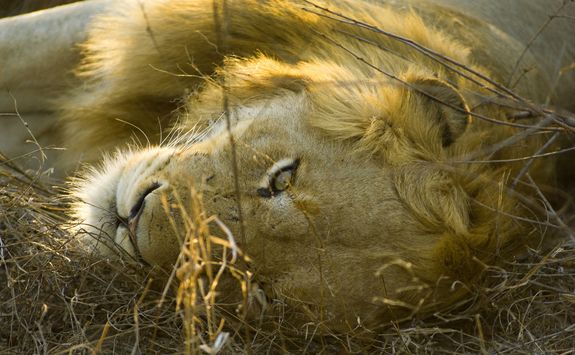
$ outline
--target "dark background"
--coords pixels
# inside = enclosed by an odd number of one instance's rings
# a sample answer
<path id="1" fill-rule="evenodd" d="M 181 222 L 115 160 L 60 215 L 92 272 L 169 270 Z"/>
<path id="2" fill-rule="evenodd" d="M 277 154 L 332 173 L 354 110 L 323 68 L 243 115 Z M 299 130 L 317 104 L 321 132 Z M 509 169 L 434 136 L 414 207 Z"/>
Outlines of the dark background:
<path id="1" fill-rule="evenodd" d="M 7 17 L 52 7 L 59 5 L 75 2 L 79 0 L 0 0 L 0 17 Z"/>

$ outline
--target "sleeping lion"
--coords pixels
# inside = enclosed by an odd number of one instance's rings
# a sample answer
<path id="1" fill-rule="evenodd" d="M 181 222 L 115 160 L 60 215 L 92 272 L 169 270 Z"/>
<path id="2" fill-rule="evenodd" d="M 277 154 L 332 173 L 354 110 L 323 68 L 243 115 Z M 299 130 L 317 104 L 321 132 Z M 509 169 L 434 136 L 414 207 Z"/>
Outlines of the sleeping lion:
<path id="1" fill-rule="evenodd" d="M 226 242 L 212 249 L 214 263 L 223 263 L 222 248 L 243 253 L 246 262 L 235 267 L 249 270 L 269 300 L 280 298 L 295 308 L 294 317 L 302 323 L 316 321 L 343 332 L 360 324 L 368 328 L 446 306 L 463 296 L 485 268 L 522 255 L 528 247 L 542 247 L 553 232 L 553 190 L 558 187 L 554 157 L 543 157 L 561 148 L 563 132 L 571 129 L 566 110 L 575 108 L 575 20 L 575 4 L 558 0 L 499 1 L 495 0 L 340 0 L 323 3 L 293 0 L 124 0 L 94 0 L 0 21 L 0 86 L 2 90 L 0 112 L 18 112 L 29 128 L 14 116 L 4 117 L 1 150 L 11 156 L 25 154 L 31 134 L 38 147 L 63 147 L 65 151 L 43 149 L 41 172 L 52 168 L 56 175 L 74 175 L 71 192 L 77 201 L 70 212 L 79 238 L 89 250 L 169 270 L 176 265 L 183 246 L 198 238 L 194 213 L 207 221 L 211 234 Z"/>

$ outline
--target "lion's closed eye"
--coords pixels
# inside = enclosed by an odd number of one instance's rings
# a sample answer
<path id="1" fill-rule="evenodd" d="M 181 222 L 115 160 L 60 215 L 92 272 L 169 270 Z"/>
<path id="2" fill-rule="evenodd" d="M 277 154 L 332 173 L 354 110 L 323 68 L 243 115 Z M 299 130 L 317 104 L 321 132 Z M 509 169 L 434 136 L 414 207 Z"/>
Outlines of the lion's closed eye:
<path id="1" fill-rule="evenodd" d="M 295 178 L 295 174 L 299 165 L 300 161 L 299 159 L 287 158 L 277 162 L 268 170 L 261 183 L 259 188 L 257 190 L 258 195 L 265 198 L 270 198 L 279 194 L 292 186 Z"/>

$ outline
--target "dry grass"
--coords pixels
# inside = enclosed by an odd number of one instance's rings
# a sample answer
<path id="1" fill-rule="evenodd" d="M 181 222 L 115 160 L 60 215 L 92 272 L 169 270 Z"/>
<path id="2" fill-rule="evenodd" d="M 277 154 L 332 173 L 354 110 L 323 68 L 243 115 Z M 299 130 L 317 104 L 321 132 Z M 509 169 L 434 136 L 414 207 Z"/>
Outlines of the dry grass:
<path id="1" fill-rule="evenodd" d="M 201 196 L 193 191 L 195 209 L 188 210 L 187 242 L 175 272 L 171 276 L 143 267 L 90 256 L 79 250 L 75 240 L 66 230 L 65 215 L 67 201 L 60 196 L 61 186 L 47 187 L 6 163 L 0 167 L 0 321 L 0 353 L 154 353 L 216 353 L 259 353 L 376 352 L 435 353 L 450 352 L 568 353 L 575 348 L 575 240 L 568 240 L 545 254 L 535 253 L 501 268 L 486 268 L 484 285 L 471 291 L 469 297 L 451 308 L 423 319 L 414 319 L 404 324 L 388 324 L 375 335 L 359 331 L 353 334 L 314 336 L 314 324 L 298 330 L 282 321 L 281 312 L 286 312 L 280 300 L 269 300 L 272 310 L 266 319 L 242 321 L 248 312 L 248 290 L 254 290 L 248 274 L 239 270 L 246 260 L 230 238 L 222 239 L 211 236 L 209 228 L 220 228 L 215 220 L 207 219 L 201 207 Z M 220 289 L 228 278 L 240 296 L 231 301 Z M 208 255 L 222 255 L 217 261 Z"/>
<path id="2" fill-rule="evenodd" d="M 66 231 L 65 214 L 66 202 L 58 197 L 58 187 L 46 187 L 7 166 L 3 166 L 0 171 L 1 186 L 0 191 L 0 236 L 2 248 L 0 254 L 0 318 L 3 325 L 0 329 L 0 349 L 9 353 L 55 353 L 73 350 L 84 352 L 98 349 L 123 353 L 141 348 L 155 349 L 160 352 L 172 352 L 178 350 L 174 345 L 183 343 L 183 335 L 178 329 L 182 325 L 168 300 L 164 306 L 160 305 L 163 290 L 153 283 L 153 273 L 133 266 L 92 257 L 78 249 L 73 237 Z"/>

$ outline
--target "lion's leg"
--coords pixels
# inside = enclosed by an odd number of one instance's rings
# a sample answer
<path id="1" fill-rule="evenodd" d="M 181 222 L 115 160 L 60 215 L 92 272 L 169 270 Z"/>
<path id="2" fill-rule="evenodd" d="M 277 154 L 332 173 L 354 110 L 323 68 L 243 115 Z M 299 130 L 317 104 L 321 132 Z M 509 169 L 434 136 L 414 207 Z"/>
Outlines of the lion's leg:
<path id="1" fill-rule="evenodd" d="M 56 119 L 52 101 L 70 87 L 79 83 L 71 74 L 80 58 L 76 45 L 86 39 L 86 27 L 95 14 L 102 12 L 109 0 L 98 0 L 70 5 L 0 20 L 0 151 L 9 157 L 13 157 L 39 149 L 36 145 L 26 145 L 25 142 L 37 139 L 41 146 L 58 144 L 58 131 L 55 127 Z"/>

